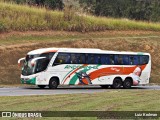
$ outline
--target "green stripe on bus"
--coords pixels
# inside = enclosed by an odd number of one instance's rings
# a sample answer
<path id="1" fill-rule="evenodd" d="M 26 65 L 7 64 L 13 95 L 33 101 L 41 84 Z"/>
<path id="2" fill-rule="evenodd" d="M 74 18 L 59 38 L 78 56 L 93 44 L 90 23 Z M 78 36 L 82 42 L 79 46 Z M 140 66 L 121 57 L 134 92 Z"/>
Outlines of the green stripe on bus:
<path id="1" fill-rule="evenodd" d="M 32 78 L 28 80 L 21 79 L 21 83 L 24 84 L 30 84 L 35 85 L 36 83 L 36 77 Z"/>
<path id="2" fill-rule="evenodd" d="M 78 78 L 76 74 L 71 78 L 71 79 L 69 83 L 71 85 L 75 85 L 76 82 Z M 84 69 L 81 71 L 86 72 L 90 70 L 91 69 Z M 97 65 L 97 67 L 101 66 L 102 65 Z M 86 67 L 87 67 L 87 66 L 86 65 Z"/>
<path id="3" fill-rule="evenodd" d="M 62 82 L 62 84 L 64 80 L 74 69 L 70 71 L 69 71 L 63 79 Z"/>
<path id="4" fill-rule="evenodd" d="M 70 85 L 74 85 L 76 82 L 78 78 L 76 74 L 71 78 L 71 79 L 69 83 Z M 90 71 L 86 69 L 87 70 L 81 70 L 84 72 Z"/>

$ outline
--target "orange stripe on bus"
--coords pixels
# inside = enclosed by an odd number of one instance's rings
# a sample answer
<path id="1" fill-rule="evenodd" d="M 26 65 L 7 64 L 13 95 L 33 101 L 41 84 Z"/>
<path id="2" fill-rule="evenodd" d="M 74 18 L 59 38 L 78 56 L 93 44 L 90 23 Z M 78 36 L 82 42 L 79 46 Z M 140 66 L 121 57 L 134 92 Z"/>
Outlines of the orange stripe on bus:
<path id="1" fill-rule="evenodd" d="M 136 68 L 138 66 L 133 66 L 135 67 L 112 67 L 104 68 L 91 72 L 89 75 L 91 79 L 92 80 L 93 80 L 100 77 L 105 76 L 111 75 L 115 74 L 128 75 L 131 73 L 133 73 L 133 72 Z M 142 69 L 142 72 L 146 66 L 147 65 L 143 65 L 139 67 Z"/>
<path id="2" fill-rule="evenodd" d="M 43 52 L 45 53 L 56 52 L 58 51 L 56 50 L 49 50 L 47 51 Z"/>

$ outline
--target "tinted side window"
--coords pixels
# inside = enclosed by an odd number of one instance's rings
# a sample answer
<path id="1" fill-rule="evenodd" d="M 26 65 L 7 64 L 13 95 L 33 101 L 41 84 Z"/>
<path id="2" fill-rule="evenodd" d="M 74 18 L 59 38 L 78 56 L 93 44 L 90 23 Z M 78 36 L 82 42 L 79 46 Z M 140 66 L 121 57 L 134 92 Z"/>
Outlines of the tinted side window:
<path id="1" fill-rule="evenodd" d="M 55 53 L 53 52 L 49 52 L 51 53 L 44 53 L 39 56 L 41 57 L 45 57 L 49 60 L 51 60 L 51 59 Z"/>
<path id="2" fill-rule="evenodd" d="M 125 65 L 129 65 L 129 56 L 127 55 L 123 55 L 123 64 Z"/>
<path id="3" fill-rule="evenodd" d="M 85 55 L 83 54 L 75 53 L 71 53 L 71 64 L 85 64 Z"/>
<path id="4" fill-rule="evenodd" d="M 71 54 L 71 64 L 77 64 L 78 63 L 78 59 L 79 59 L 77 55 L 78 54 Z"/>
<path id="5" fill-rule="evenodd" d="M 85 55 L 86 54 L 78 54 L 79 56 L 79 64 L 86 64 Z"/>
<path id="6" fill-rule="evenodd" d="M 147 55 L 143 56 L 140 56 L 140 63 L 141 65 L 148 64 L 149 60 L 149 56 Z"/>
<path id="7" fill-rule="evenodd" d="M 115 55 L 115 64 L 118 65 L 122 65 L 123 63 L 123 56 L 121 55 Z"/>
<path id="8" fill-rule="evenodd" d="M 100 54 L 96 54 L 95 57 L 95 64 L 101 64 L 101 55 Z"/>
<path id="9" fill-rule="evenodd" d="M 139 57 L 138 55 L 131 55 L 133 56 L 129 56 L 129 65 L 139 65 L 139 60 L 140 62 Z"/>
<path id="10" fill-rule="evenodd" d="M 54 64 L 70 64 L 70 54 L 66 53 L 59 53 L 55 60 Z"/>
<path id="11" fill-rule="evenodd" d="M 101 64 L 101 55 L 99 54 L 86 54 L 87 59 L 86 62 L 88 64 Z"/>
<path id="12" fill-rule="evenodd" d="M 86 63 L 89 64 L 94 64 L 94 55 L 92 54 L 86 54 Z"/>
<path id="13" fill-rule="evenodd" d="M 49 58 L 51 61 L 51 59 L 55 53 L 54 52 L 50 52 L 52 53 L 49 53 Z"/>
<path id="14" fill-rule="evenodd" d="M 104 55 L 106 54 L 102 55 L 101 56 L 101 64 L 105 64 L 109 65 L 110 64 L 110 60 L 109 55 Z"/>
<path id="15" fill-rule="evenodd" d="M 115 63 L 114 55 L 109 55 L 109 60 L 111 65 L 114 65 Z"/>

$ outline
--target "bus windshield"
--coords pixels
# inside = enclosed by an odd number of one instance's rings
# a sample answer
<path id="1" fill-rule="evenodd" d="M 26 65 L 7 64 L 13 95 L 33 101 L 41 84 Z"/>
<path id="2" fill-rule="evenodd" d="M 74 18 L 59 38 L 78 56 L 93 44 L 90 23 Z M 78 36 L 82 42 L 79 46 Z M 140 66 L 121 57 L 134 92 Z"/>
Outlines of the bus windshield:
<path id="1" fill-rule="evenodd" d="M 39 57 L 39 54 L 35 54 L 37 55 L 27 55 L 25 60 L 24 65 L 22 68 L 22 75 L 29 75 L 34 74 L 34 66 L 31 65 L 31 60 L 37 57 Z"/>
<path id="2" fill-rule="evenodd" d="M 24 65 L 22 68 L 22 75 L 27 76 L 27 75 L 31 75 L 45 70 L 47 67 L 49 63 L 49 62 L 53 56 L 54 55 L 53 51 L 52 53 L 47 53 L 39 54 L 31 55 L 27 55 L 25 60 Z M 36 61 L 34 66 L 31 65 L 32 58 L 33 59 L 37 57 L 47 57 L 44 59 L 40 59 Z"/>

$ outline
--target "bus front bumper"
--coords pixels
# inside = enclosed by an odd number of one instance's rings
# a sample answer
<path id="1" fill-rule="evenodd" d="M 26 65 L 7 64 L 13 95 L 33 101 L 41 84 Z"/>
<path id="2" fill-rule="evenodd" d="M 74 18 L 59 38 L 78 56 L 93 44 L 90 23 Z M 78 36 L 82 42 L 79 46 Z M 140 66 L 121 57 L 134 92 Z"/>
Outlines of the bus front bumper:
<path id="1" fill-rule="evenodd" d="M 30 84 L 35 85 L 36 83 L 36 77 L 30 79 L 22 78 L 20 79 L 22 84 Z"/>

